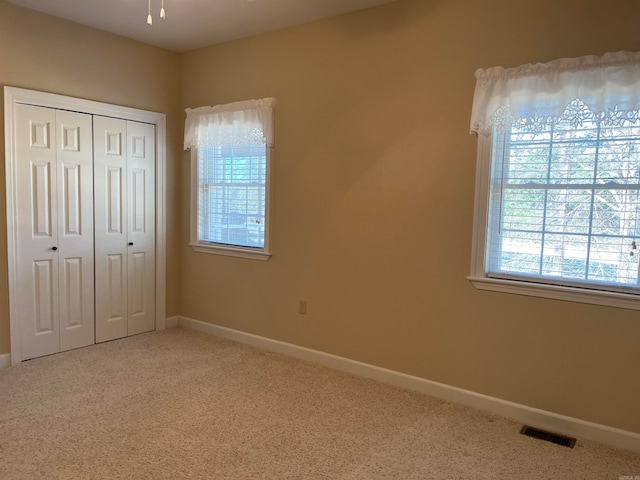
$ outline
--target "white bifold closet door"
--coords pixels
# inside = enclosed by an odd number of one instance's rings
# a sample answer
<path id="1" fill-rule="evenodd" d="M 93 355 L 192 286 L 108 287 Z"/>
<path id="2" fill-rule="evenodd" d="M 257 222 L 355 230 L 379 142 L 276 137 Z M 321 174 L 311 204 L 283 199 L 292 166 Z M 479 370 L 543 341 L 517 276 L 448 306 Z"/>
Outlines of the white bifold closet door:
<path id="1" fill-rule="evenodd" d="M 155 329 L 155 191 L 155 129 L 153 125 L 106 117 L 94 116 L 94 184 L 95 206 L 95 282 L 96 342 L 102 342 Z"/>
<path id="2" fill-rule="evenodd" d="M 94 343 L 94 291 L 92 121 L 91 115 L 56 110 L 19 104 L 16 109 L 14 148 L 17 161 L 17 221 L 16 232 L 18 264 L 17 269 L 17 292 L 22 358 L 29 359 Z"/>

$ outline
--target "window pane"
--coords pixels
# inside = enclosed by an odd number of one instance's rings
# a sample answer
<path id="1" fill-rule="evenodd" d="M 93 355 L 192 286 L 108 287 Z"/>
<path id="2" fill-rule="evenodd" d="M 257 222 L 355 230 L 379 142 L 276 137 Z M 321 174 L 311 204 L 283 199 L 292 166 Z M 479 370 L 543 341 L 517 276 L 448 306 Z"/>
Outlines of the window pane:
<path id="1" fill-rule="evenodd" d="M 538 146 L 530 142 L 525 142 L 519 143 L 513 142 L 512 145 L 507 168 L 505 182 L 509 184 L 546 183 L 548 176 L 548 170 L 549 150 L 548 145 Z"/>
<path id="2" fill-rule="evenodd" d="M 640 166 L 640 158 L 639 145 L 637 138 L 629 137 L 630 132 L 638 129 L 615 129 L 620 137 L 601 141 L 599 152 L 599 159 L 597 171 L 597 179 L 601 183 L 636 184 L 638 178 Z M 611 134 L 613 133 L 605 130 L 605 133 Z"/>
<path id="3" fill-rule="evenodd" d="M 252 247 L 263 248 L 265 236 L 266 146 L 247 146 L 245 147 L 217 147 L 198 150 L 199 179 L 198 212 L 198 241 Z"/>
<path id="4" fill-rule="evenodd" d="M 546 234 L 544 237 L 544 245 L 542 275 L 575 279 L 586 279 L 586 270 L 588 246 L 588 236 L 581 235 L 559 234 Z"/>
<path id="5" fill-rule="evenodd" d="M 502 228 L 506 230 L 516 230 L 541 231 L 544 219 L 544 205 L 545 191 L 538 189 L 519 189 L 517 190 L 505 189 L 503 193 L 503 205 Z"/>
<path id="6" fill-rule="evenodd" d="M 526 273 L 534 275 L 538 275 L 540 271 L 540 266 L 542 246 L 542 235 L 535 233 L 509 232 L 502 236 L 497 271 L 519 273 Z"/>
<path id="7" fill-rule="evenodd" d="M 561 185 L 593 183 L 596 160 L 598 148 L 596 143 L 591 141 L 581 141 L 578 143 L 557 143 L 552 146 L 553 154 L 551 157 L 550 174 L 550 183 Z"/>
<path id="8" fill-rule="evenodd" d="M 631 257 L 633 239 L 628 237 L 594 237 L 591 245 L 590 256 L 589 274 L 591 280 L 600 280 L 604 282 L 617 284 L 636 285 L 638 280 L 638 263 L 636 253 Z"/>
<path id="9" fill-rule="evenodd" d="M 494 133 L 493 163 L 489 213 L 487 271 L 493 276 L 532 276 L 538 281 L 578 283 L 638 287 L 638 260 L 640 191 L 640 126 L 632 119 L 617 119 L 615 125 L 607 124 L 580 102 L 576 100 L 559 121 L 547 123 L 540 131 L 523 124 L 506 133 Z"/>
<path id="10" fill-rule="evenodd" d="M 590 226 L 591 206 L 591 200 L 592 194 L 589 190 L 567 189 L 565 190 L 550 190 L 547 192 L 545 216 L 546 227 L 546 231 L 563 233 L 562 232 L 572 233 L 588 234 Z"/>

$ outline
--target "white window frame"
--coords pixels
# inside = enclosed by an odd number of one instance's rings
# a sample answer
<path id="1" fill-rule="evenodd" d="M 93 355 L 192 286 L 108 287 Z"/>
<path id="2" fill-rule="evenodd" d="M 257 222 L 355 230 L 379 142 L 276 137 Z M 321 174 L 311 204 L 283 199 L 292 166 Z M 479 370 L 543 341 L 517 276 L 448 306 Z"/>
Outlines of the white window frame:
<path id="1" fill-rule="evenodd" d="M 220 255 L 265 261 L 269 259 L 272 255 L 270 248 L 270 229 L 271 167 L 271 153 L 272 147 L 264 143 L 266 164 L 265 193 L 265 225 L 264 244 L 263 248 L 247 247 L 217 243 L 201 242 L 198 237 L 198 206 L 199 194 L 198 149 L 194 147 L 191 150 L 191 191 L 190 214 L 190 241 L 189 245 L 195 252 Z"/>
<path id="2" fill-rule="evenodd" d="M 475 199 L 471 263 L 470 275 L 467 277 L 477 289 L 483 290 L 538 297 L 575 302 L 601 305 L 629 309 L 640 310 L 640 296 L 635 294 L 592 289 L 565 285 L 557 285 L 538 283 L 533 279 L 529 281 L 489 278 L 485 270 L 486 256 L 486 246 L 490 180 L 492 156 L 492 136 L 478 135 L 478 147 L 475 192 Z"/>

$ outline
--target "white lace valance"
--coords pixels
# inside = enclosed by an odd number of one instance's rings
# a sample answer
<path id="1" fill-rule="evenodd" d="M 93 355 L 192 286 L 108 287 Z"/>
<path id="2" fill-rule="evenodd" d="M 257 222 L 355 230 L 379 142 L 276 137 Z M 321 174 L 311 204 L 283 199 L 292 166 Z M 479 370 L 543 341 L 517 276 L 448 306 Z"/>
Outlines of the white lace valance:
<path id="1" fill-rule="evenodd" d="M 218 146 L 235 146 L 264 144 L 272 146 L 274 142 L 273 129 L 273 108 L 276 100 L 272 97 L 262 99 L 237 102 L 211 107 L 207 106 L 190 109 L 186 109 L 187 116 L 185 126 L 185 132 L 184 149 Z"/>
<path id="2" fill-rule="evenodd" d="M 529 64 L 513 68 L 496 67 L 476 70 L 475 75 L 477 79 L 471 118 L 471 132 L 488 135 L 494 126 L 523 125 L 542 126 L 554 124 L 562 119 L 577 101 L 586 106 L 594 118 L 611 122 L 621 118 L 636 122 L 640 108 L 640 53 L 620 51 L 603 55 L 555 60 L 547 63 Z"/>

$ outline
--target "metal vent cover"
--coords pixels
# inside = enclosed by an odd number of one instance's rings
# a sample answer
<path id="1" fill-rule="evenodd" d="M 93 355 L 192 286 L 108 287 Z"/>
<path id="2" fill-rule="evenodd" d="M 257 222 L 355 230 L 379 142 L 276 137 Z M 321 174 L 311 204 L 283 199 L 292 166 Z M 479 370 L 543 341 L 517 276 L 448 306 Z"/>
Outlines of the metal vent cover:
<path id="1" fill-rule="evenodd" d="M 570 448 L 574 447 L 576 442 L 575 438 L 565 436 L 549 432 L 524 425 L 519 433 L 534 438 L 546 441 Z"/>

